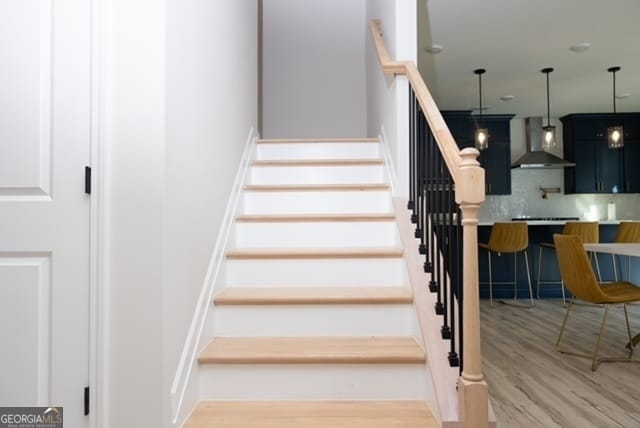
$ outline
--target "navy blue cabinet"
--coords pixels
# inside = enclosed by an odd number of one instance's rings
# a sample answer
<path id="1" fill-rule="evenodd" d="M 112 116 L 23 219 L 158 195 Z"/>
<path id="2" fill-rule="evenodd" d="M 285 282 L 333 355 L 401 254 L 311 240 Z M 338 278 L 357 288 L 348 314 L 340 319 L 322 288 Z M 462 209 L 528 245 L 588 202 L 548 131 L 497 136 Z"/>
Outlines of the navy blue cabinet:
<path id="1" fill-rule="evenodd" d="M 623 149 L 624 165 L 624 191 L 627 193 L 640 193 L 640 138 L 630 139 L 626 141 Z"/>
<path id="2" fill-rule="evenodd" d="M 634 193 L 640 191 L 640 169 L 632 167 L 640 160 L 640 113 L 620 113 L 618 114 L 573 114 L 562 117 L 563 129 L 564 159 L 574 162 L 577 166 L 565 168 L 565 193 Z M 624 125 L 625 145 L 623 149 L 609 149 L 607 138 L 607 128 L 616 124 Z"/>
<path id="3" fill-rule="evenodd" d="M 442 114 L 457 144 L 461 148 L 474 146 L 474 130 L 481 127 L 488 129 L 490 137 L 488 149 L 481 151 L 478 159 L 481 165 L 485 170 L 485 176 L 486 194 L 503 195 L 511 194 L 511 155 L 510 132 L 510 122 L 514 115 L 483 115 L 482 117 L 471 115 L 469 111 L 443 111 Z"/>

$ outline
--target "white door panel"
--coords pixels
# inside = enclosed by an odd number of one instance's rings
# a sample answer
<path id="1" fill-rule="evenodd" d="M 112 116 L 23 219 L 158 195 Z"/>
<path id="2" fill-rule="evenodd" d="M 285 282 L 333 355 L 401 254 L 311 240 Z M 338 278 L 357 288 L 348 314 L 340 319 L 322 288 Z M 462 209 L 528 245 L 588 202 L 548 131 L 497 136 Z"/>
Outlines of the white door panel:
<path id="1" fill-rule="evenodd" d="M 83 411 L 83 387 L 88 385 L 89 231 L 90 199 L 84 192 L 84 167 L 90 160 L 90 2 L 83 0 L 0 0 L 0 150 L 0 341 L 7 352 L 0 353 L 0 405 L 40 406 L 64 406 L 64 426 L 87 427 L 88 420 Z"/>

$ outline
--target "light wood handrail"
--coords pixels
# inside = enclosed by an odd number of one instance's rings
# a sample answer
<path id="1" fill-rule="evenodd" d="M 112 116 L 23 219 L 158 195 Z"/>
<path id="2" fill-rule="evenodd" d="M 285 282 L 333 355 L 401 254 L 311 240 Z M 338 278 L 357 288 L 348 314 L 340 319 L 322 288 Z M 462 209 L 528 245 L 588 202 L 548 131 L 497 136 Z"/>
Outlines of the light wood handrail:
<path id="1" fill-rule="evenodd" d="M 384 44 L 382 37 L 382 24 L 380 20 L 375 19 L 370 21 L 369 25 L 377 55 L 384 74 L 405 75 L 413 88 L 416 97 L 433 133 L 437 143 L 454 180 L 457 181 L 457 171 L 461 161 L 460 151 L 443 118 L 414 62 L 408 61 L 392 61 Z"/>
<path id="2" fill-rule="evenodd" d="M 485 198 L 484 170 L 477 161 L 479 153 L 475 148 L 459 149 L 415 64 L 410 61 L 394 61 L 390 57 L 383 41 L 382 24 L 380 20 L 371 20 L 369 26 L 379 61 L 384 74 L 406 75 L 450 173 L 455 182 L 455 198 L 462 212 L 463 239 L 463 293 L 465 297 L 462 302 L 464 341 L 463 347 L 464 361 L 464 368 L 458 380 L 458 404 L 459 426 L 485 428 L 489 426 L 489 405 L 488 388 L 482 372 L 482 358 L 480 342 L 480 322 L 478 289 L 479 285 L 478 272 L 477 239 L 478 211 Z"/>
<path id="3" fill-rule="evenodd" d="M 404 62 L 392 61 L 384 44 L 381 27 L 382 25 L 381 20 L 377 19 L 370 20 L 369 27 L 373 36 L 373 40 L 380 64 L 385 74 L 399 74 L 403 75 L 406 74 L 406 66 Z"/>

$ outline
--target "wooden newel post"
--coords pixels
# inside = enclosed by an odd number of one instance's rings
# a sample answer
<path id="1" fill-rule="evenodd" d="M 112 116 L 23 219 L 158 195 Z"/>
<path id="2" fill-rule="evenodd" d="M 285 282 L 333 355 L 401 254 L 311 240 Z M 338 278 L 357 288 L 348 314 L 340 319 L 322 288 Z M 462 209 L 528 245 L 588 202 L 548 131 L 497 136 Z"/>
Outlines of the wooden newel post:
<path id="1" fill-rule="evenodd" d="M 464 343 L 463 347 L 464 363 L 462 373 L 458 380 L 459 407 L 460 417 L 463 427 L 485 428 L 489 426 L 488 407 L 489 409 L 488 387 L 482 372 L 482 359 L 480 333 L 479 288 L 477 239 L 478 211 L 485 198 L 485 175 L 476 158 L 480 153 L 474 148 L 465 148 L 460 153 L 462 160 L 456 172 L 456 201 L 460 206 L 462 215 L 463 237 L 463 321 Z"/>

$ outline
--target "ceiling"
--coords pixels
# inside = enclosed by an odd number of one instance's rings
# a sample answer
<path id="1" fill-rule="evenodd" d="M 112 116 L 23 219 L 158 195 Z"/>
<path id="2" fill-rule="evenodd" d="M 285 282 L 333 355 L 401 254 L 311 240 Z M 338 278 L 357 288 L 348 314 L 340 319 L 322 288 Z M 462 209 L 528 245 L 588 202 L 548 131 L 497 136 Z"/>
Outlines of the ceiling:
<path id="1" fill-rule="evenodd" d="M 616 75 L 616 94 L 629 94 L 628 98 L 616 100 L 617 112 L 640 111 L 640 0 L 419 0 L 418 18 L 418 57 L 419 67 L 441 110 L 468 110 L 479 105 L 478 76 L 473 73 L 473 69 L 486 68 L 482 82 L 484 114 L 513 113 L 520 117 L 546 116 L 546 77 L 540 70 L 548 66 L 556 69 L 549 75 L 551 117 L 580 112 L 613 112 L 613 79 L 607 68 L 620 65 L 621 69 Z M 591 43 L 590 49 L 581 53 L 573 53 L 568 47 L 583 42 Z M 440 54 L 427 53 L 424 48 L 433 44 L 443 45 L 444 49 Z M 501 101 L 500 96 L 513 95 L 512 101 Z"/>

